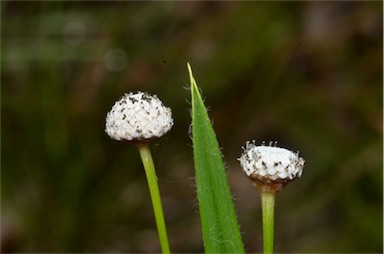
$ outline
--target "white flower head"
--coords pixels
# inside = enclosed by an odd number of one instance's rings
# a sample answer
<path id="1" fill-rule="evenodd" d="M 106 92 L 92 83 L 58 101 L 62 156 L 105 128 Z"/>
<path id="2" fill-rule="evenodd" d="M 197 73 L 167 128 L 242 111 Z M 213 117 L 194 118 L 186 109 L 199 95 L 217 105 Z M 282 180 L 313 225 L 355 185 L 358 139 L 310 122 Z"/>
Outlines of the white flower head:
<path id="1" fill-rule="evenodd" d="M 241 166 L 246 174 L 253 182 L 259 190 L 267 192 L 277 192 L 290 181 L 302 175 L 304 165 L 304 161 L 298 154 L 284 148 L 276 147 L 276 143 L 270 142 L 269 147 L 264 144 L 260 146 L 256 146 L 254 141 L 252 142 L 247 142 L 244 151 L 239 159 Z"/>
<path id="2" fill-rule="evenodd" d="M 106 126 L 105 131 L 110 137 L 116 140 L 142 141 L 157 137 L 160 137 L 169 131 L 173 125 L 173 121 L 171 109 L 164 106 L 161 100 L 156 95 L 152 95 L 139 91 L 134 93 L 126 93 L 120 100 L 116 101 L 112 108 L 108 113 L 106 117 Z"/>

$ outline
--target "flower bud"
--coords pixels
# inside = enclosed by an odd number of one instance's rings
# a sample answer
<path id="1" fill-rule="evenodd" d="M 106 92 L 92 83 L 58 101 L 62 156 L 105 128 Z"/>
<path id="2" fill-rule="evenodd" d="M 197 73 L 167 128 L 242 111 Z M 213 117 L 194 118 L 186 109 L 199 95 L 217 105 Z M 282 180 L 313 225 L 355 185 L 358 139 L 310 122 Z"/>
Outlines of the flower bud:
<path id="1" fill-rule="evenodd" d="M 160 137 L 169 131 L 173 125 L 173 121 L 171 109 L 164 106 L 161 100 L 156 95 L 152 95 L 140 91 L 135 93 L 126 93 L 121 99 L 116 102 L 106 116 L 106 126 L 105 131 L 111 138 L 117 140 L 140 141 L 144 141 L 156 137 Z"/>
<path id="2" fill-rule="evenodd" d="M 245 148 L 243 148 L 244 151 L 239 159 L 241 166 L 246 174 L 252 181 L 255 186 L 262 192 L 276 192 L 280 190 L 289 182 L 302 175 L 304 164 L 305 161 L 295 153 L 287 149 L 274 146 L 271 141 L 269 146 L 262 145 L 257 147 L 254 142 L 250 142 L 248 141 Z"/>

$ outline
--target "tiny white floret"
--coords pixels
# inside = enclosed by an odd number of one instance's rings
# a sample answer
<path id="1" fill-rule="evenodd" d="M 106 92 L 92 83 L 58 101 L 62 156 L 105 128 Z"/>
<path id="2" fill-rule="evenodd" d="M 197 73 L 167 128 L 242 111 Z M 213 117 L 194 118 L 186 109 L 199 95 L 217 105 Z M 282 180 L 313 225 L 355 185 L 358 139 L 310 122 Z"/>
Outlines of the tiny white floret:
<path id="1" fill-rule="evenodd" d="M 173 121 L 171 109 L 164 106 L 161 100 L 155 95 L 151 95 L 147 93 L 139 91 L 134 93 L 126 93 L 120 100 L 116 101 L 111 110 L 107 113 L 106 120 L 106 126 L 105 131 L 112 139 L 119 140 L 138 141 L 147 140 L 156 137 L 160 137 L 169 131 L 173 125 L 174 121 Z"/>
<path id="2" fill-rule="evenodd" d="M 302 175 L 304 165 L 304 161 L 298 154 L 284 148 L 276 147 L 272 145 L 268 146 L 264 145 L 256 146 L 254 142 L 247 142 L 244 151 L 239 159 L 241 166 L 248 177 L 258 180 L 265 183 L 270 183 L 276 181 L 283 182 L 293 180 L 293 179 Z"/>

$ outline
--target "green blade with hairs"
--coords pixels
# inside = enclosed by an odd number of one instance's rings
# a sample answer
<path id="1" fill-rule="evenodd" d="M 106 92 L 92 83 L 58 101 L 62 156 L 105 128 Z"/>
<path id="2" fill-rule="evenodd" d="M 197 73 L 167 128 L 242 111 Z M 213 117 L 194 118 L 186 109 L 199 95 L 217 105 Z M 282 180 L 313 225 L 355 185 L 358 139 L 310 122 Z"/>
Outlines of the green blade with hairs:
<path id="1" fill-rule="evenodd" d="M 196 182 L 200 216 L 202 227 L 204 245 L 206 253 L 244 253 L 244 249 L 230 190 L 227 180 L 227 176 L 224 168 L 224 164 L 221 152 L 219 148 L 218 142 L 206 109 L 191 70 L 189 63 L 187 65 L 189 73 L 191 86 L 192 106 L 192 131 L 194 162 L 196 178 Z"/>

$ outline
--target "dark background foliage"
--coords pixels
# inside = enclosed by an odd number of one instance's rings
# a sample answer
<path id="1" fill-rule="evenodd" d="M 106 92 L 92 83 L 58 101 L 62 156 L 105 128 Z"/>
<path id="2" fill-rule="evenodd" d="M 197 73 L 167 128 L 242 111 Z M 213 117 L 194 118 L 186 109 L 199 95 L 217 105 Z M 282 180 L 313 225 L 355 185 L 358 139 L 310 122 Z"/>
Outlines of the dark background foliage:
<path id="1" fill-rule="evenodd" d="M 306 161 L 303 177 L 288 185 L 277 197 L 276 214 L 276 252 L 382 252 L 383 224 L 383 107 L 383 49 L 382 2 L 153 2 L 14 2 L 2 1 L 1 62 L 1 237 L 3 252 L 159 252 L 156 228 L 144 173 L 138 153 L 133 146 L 112 140 L 104 133 L 105 115 L 115 101 L 125 92 L 141 90 L 156 94 L 173 110 L 175 124 L 170 133 L 152 143 L 172 250 L 176 252 L 203 252 L 195 189 L 191 142 L 188 131 L 190 123 L 188 80 L 186 61 L 191 62 L 198 85 L 202 88 L 226 162 L 228 175 L 247 252 L 262 251 L 260 197 L 243 173 L 237 160 L 246 141 L 255 139 L 257 143 L 276 139 L 280 146 L 299 151 Z"/>

